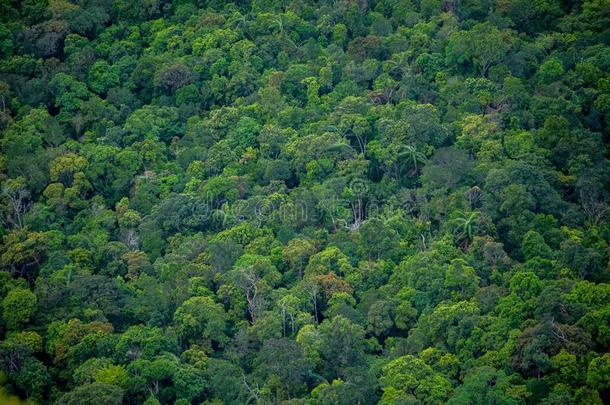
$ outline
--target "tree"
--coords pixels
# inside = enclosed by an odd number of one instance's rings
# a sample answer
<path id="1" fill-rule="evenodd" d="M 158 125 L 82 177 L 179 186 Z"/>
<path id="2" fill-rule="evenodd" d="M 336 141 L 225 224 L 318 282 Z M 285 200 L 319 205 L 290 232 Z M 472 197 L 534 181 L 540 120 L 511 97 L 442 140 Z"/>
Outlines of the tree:
<path id="1" fill-rule="evenodd" d="M 32 109 L 29 113 L 19 120 L 12 123 L 5 131 L 0 144 L 3 155 L 14 157 L 6 160 L 6 166 L 3 170 L 12 178 L 24 177 L 27 181 L 27 186 L 30 191 L 38 192 L 46 185 L 47 181 L 49 156 L 45 147 L 45 140 L 50 140 L 54 138 L 53 133 L 54 127 L 51 123 L 52 119 L 48 112 L 42 109 Z M 58 142 L 61 143 L 61 137 Z"/>
<path id="2" fill-rule="evenodd" d="M 50 380 L 50 376 L 45 365 L 40 361 L 33 357 L 29 357 L 24 361 L 19 370 L 13 377 L 16 384 L 25 394 L 28 399 L 39 401 L 43 400 L 46 387 L 47 387 Z"/>
<path id="3" fill-rule="evenodd" d="M 367 332 L 379 337 L 384 337 L 391 333 L 391 329 L 394 325 L 394 309 L 390 302 L 381 300 L 372 304 L 369 309 L 367 315 Z"/>
<path id="4" fill-rule="evenodd" d="M 177 309 L 174 315 L 174 321 L 178 334 L 183 342 L 200 342 L 206 347 L 212 347 L 212 345 L 221 345 L 225 343 L 227 338 L 225 333 L 226 325 L 226 314 L 222 305 L 216 303 L 209 297 L 192 297 L 180 305 Z"/>
<path id="5" fill-rule="evenodd" d="M 459 240 L 465 248 L 469 248 L 468 247 L 471 241 L 472 241 L 477 229 L 477 220 L 481 212 L 475 211 L 469 213 L 465 212 L 459 213 L 457 217 L 452 220 L 452 222 L 455 226 L 454 231 L 457 235 Z"/>
<path id="6" fill-rule="evenodd" d="M 37 296 L 28 289 L 19 288 L 10 291 L 2 301 L 3 319 L 9 329 L 18 329 L 24 324 L 29 323 L 37 308 Z"/>
<path id="7" fill-rule="evenodd" d="M 525 260 L 537 257 L 546 259 L 550 259 L 554 257 L 552 250 L 546 243 L 543 237 L 537 232 L 532 230 L 527 232 L 523 239 L 523 242 L 521 248 L 522 254 Z"/>
<path id="8" fill-rule="evenodd" d="M 461 259 L 454 259 L 445 271 L 445 278 L 444 287 L 454 299 L 466 299 L 471 297 L 478 289 L 480 279 L 473 268 L 467 265 L 465 261 Z"/>
<path id="9" fill-rule="evenodd" d="M 176 350 L 175 343 L 169 337 L 165 336 L 160 328 L 138 325 L 134 325 L 121 334 L 115 348 L 115 355 L 121 362 L 126 361 L 132 361 L 139 358 L 151 360 L 157 356 L 166 352 L 173 352 Z"/>
<path id="10" fill-rule="evenodd" d="M 146 106 L 133 112 L 125 122 L 124 128 L 130 135 L 129 140 L 134 141 L 141 141 L 147 139 L 160 140 L 166 142 L 170 141 L 180 128 L 175 125 L 178 120 L 178 113 L 176 107 L 160 107 Z"/>
<path id="11" fill-rule="evenodd" d="M 230 402 L 245 402 L 248 397 L 243 381 L 243 370 L 234 364 L 228 361 L 220 359 L 211 359 L 205 372 L 208 380 L 211 393 L 211 397 Z"/>
<path id="12" fill-rule="evenodd" d="M 451 59 L 459 63 L 465 60 L 474 64 L 478 69 L 481 76 L 485 77 L 490 67 L 497 63 L 501 62 L 508 52 L 513 44 L 514 40 L 510 31 L 501 31 L 495 26 L 488 22 L 477 24 L 467 31 L 461 31 L 453 33 L 450 38 L 448 47 L 448 54 Z"/>
<path id="13" fill-rule="evenodd" d="M 192 81 L 192 73 L 190 69 L 182 64 L 178 63 L 161 70 L 158 74 L 156 80 L 157 85 L 170 93 L 174 93 L 178 89 L 188 84 Z"/>
<path id="14" fill-rule="evenodd" d="M 114 385 L 110 385 L 102 383 L 93 383 L 77 387 L 72 391 L 63 395 L 59 400 L 58 403 L 64 405 L 76 405 L 86 403 L 95 403 L 103 405 L 120 405 L 122 402 L 124 391 L 120 388 Z"/>
<path id="15" fill-rule="evenodd" d="M 347 256 L 336 246 L 331 246 L 317 253 L 310 258 L 305 270 L 305 276 L 326 274 L 330 272 L 335 272 L 336 274 L 343 275 L 348 274 L 352 269 Z"/>
<path id="16" fill-rule="evenodd" d="M 103 194 L 112 198 L 117 202 L 120 198 L 131 185 L 134 180 L 134 175 L 140 170 L 142 163 L 142 157 L 132 149 L 128 148 L 122 149 L 108 145 L 103 145 L 88 145 L 83 148 L 83 154 L 89 163 L 84 173 L 90 181 L 94 189 L 99 191 Z"/>
<path id="17" fill-rule="evenodd" d="M 346 367 L 351 367 L 359 365 L 363 361 L 364 339 L 364 331 L 362 327 L 342 316 L 338 315 L 331 320 L 324 320 L 319 326 L 320 344 L 319 350 L 323 363 L 322 373 L 330 378 L 346 377 Z"/>
<path id="18" fill-rule="evenodd" d="M 610 366 L 610 354 L 606 353 L 603 356 L 597 357 L 592 360 L 589 364 L 587 374 L 587 383 L 592 387 L 600 391 L 607 390 L 610 386 L 610 380 L 609 376 Z"/>
<path id="19" fill-rule="evenodd" d="M 559 60 L 555 59 L 550 59 L 541 64 L 537 74 L 539 82 L 544 85 L 547 85 L 553 82 L 562 78 L 564 73 L 564 69 L 562 64 Z"/>
<path id="20" fill-rule="evenodd" d="M 310 257 L 315 253 L 316 249 L 312 240 L 296 238 L 291 240 L 284 248 L 283 253 L 284 260 L 289 264 L 291 268 L 295 270 L 301 278 L 306 265 Z"/>
<path id="21" fill-rule="evenodd" d="M 365 385 L 359 385 L 358 382 L 350 381 L 345 381 L 341 379 L 335 379 L 330 383 L 324 382 L 315 387 L 311 393 L 312 399 L 312 403 L 317 405 L 326 404 L 346 405 L 356 403 L 364 403 L 371 400 L 362 390 L 369 388 Z M 366 393 L 370 394 L 370 391 Z"/>
<path id="22" fill-rule="evenodd" d="M 299 346 L 295 341 L 285 338 L 267 340 L 262 347 L 257 360 L 258 366 L 256 371 L 261 377 L 262 381 L 266 381 L 269 388 L 275 391 L 275 400 L 289 399 L 302 395 L 305 391 L 307 379 L 311 371 L 312 364 L 304 356 Z"/>
<path id="23" fill-rule="evenodd" d="M 507 392 L 510 387 L 510 380 L 502 371 L 498 371 L 490 367 L 481 367 L 472 370 L 469 375 L 465 378 L 463 385 L 456 389 L 454 394 L 448 401 L 449 404 L 464 404 L 462 403 L 477 404 L 490 403 L 507 405 L 518 404 L 519 402 L 518 398 L 511 397 Z"/>
<path id="24" fill-rule="evenodd" d="M 382 146 L 378 141 L 372 141 L 369 145 L 369 156 L 379 162 L 383 170 L 387 176 L 397 181 L 401 180 L 402 175 L 409 166 L 411 167 L 411 175 L 418 173 L 418 163 L 425 162 L 425 157 L 422 153 L 417 151 L 413 145 L 404 145 L 398 142 L 392 142 L 386 146 Z"/>
<path id="25" fill-rule="evenodd" d="M 363 222 L 359 229 L 359 233 L 364 250 L 367 254 L 369 260 L 377 260 L 381 258 L 393 258 L 399 248 L 400 242 L 400 236 L 396 230 L 391 227 L 381 219 L 373 217 L 368 219 Z"/>
<path id="26" fill-rule="evenodd" d="M 66 186 L 71 186 L 73 182 L 75 174 L 81 172 L 85 169 L 88 163 L 86 159 L 74 153 L 68 153 L 57 158 L 52 161 L 49 166 L 51 181 L 59 181 Z"/>
<path id="27" fill-rule="evenodd" d="M 581 355 L 589 350 L 591 343 L 590 336 L 580 328 L 556 322 L 552 319 L 548 319 L 529 327 L 525 328 L 517 340 L 513 355 L 510 360 L 514 367 L 527 375 L 537 376 L 542 376 L 548 372 L 551 366 L 551 358 L 560 352 L 561 348 L 565 348 L 567 352 L 578 355 Z"/>
<path id="28" fill-rule="evenodd" d="M 98 370 L 95 374 L 95 382 L 117 386 L 123 388 L 127 388 L 128 382 L 128 375 L 124 367 L 120 365 L 110 365 L 102 368 Z"/>
<path id="29" fill-rule="evenodd" d="M 186 365 L 179 367 L 173 377 L 177 397 L 192 401 L 203 393 L 205 386 L 205 377 L 203 371 L 189 365 Z"/>
<path id="30" fill-rule="evenodd" d="M 236 262 L 231 275 L 236 285 L 244 291 L 247 304 L 248 312 L 253 324 L 265 307 L 265 294 L 279 282 L 279 274 L 274 266 L 268 257 L 257 255 L 245 254 Z"/>
<path id="31" fill-rule="evenodd" d="M 153 360 L 138 359 L 130 363 L 127 367 L 129 374 L 142 380 L 142 389 L 147 388 L 150 393 L 157 397 L 164 396 L 168 386 L 169 385 L 178 369 L 179 363 L 177 357 L 170 355 L 158 356 Z M 132 386 L 135 385 L 133 381 L 128 385 Z"/>
<path id="32" fill-rule="evenodd" d="M 102 61 L 96 61 L 91 67 L 89 71 L 89 80 L 90 88 L 99 95 L 105 95 L 110 88 L 117 87 L 120 83 L 120 72 L 117 66 L 111 66 L 106 61 L 100 60 Z"/>
<path id="33" fill-rule="evenodd" d="M 84 103 L 90 96 L 87 86 L 76 78 L 66 73 L 57 73 L 53 78 L 49 84 L 51 90 L 55 97 L 55 106 L 62 109 L 65 114 L 75 114 L 80 110 Z"/>
<path id="34" fill-rule="evenodd" d="M 27 190 L 25 178 L 20 177 L 16 179 L 9 179 L 2 183 L 0 194 L 0 200 L 2 204 L 2 215 L 3 221 L 6 227 L 16 227 L 20 229 L 24 227 L 24 220 L 23 218 L 29 207 L 30 203 L 29 199 L 30 195 L 29 191 Z"/>
<path id="35" fill-rule="evenodd" d="M 410 163 L 413 167 L 413 170 L 416 174 L 418 171 L 418 164 L 423 162 L 427 159 L 423 153 L 417 151 L 416 147 L 412 145 L 406 145 L 403 152 L 398 156 L 403 156 L 408 157 Z"/>
<path id="36" fill-rule="evenodd" d="M 441 403 L 447 400 L 451 392 L 451 384 L 447 379 L 433 371 L 431 367 L 426 364 L 421 360 L 410 355 L 406 355 L 391 361 L 383 367 L 380 382 L 383 388 L 384 393 L 380 403 L 391 403 L 398 397 L 406 398 L 413 397 L 423 402 L 430 403 Z"/>
<path id="37" fill-rule="evenodd" d="M 77 367 L 74 371 L 73 376 L 73 381 L 77 386 L 80 385 L 89 384 L 95 382 L 96 374 L 99 370 L 112 365 L 111 359 L 107 358 L 90 358 Z"/>

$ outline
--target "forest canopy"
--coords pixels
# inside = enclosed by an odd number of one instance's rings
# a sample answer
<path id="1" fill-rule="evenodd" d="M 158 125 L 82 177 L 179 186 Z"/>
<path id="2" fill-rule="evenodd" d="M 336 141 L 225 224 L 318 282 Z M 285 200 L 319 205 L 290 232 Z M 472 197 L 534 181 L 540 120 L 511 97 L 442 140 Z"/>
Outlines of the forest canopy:
<path id="1" fill-rule="evenodd" d="M 610 227 L 608 205 L 610 186 L 610 0 L 238 0 L 0 0 L 0 403 L 117 404 L 564 404 L 610 403 Z"/>

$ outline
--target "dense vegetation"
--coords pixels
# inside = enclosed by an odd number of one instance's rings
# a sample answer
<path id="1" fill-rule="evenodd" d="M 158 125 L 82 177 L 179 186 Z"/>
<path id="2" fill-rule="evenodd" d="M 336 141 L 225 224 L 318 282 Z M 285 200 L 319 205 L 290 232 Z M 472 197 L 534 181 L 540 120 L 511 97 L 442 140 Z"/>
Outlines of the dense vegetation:
<path id="1" fill-rule="evenodd" d="M 0 0 L 0 165 L 2 225 L 0 229 L 0 401 L 76 404 L 282 403 L 287 404 L 599 404 L 610 401 L 610 223 L 608 218 L 610 110 L 610 0 L 381 0 L 377 1 L 255 0 L 228 4 L 219 0 Z"/>

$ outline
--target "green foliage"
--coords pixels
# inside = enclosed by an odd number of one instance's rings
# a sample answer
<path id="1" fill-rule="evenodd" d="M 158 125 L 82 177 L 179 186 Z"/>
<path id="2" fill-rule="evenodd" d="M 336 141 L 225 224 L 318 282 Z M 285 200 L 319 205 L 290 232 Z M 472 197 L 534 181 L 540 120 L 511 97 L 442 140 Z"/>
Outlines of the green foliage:
<path id="1" fill-rule="evenodd" d="M 27 289 L 18 288 L 10 291 L 2 301 L 3 319 L 6 325 L 10 329 L 16 329 L 30 321 L 30 319 L 34 314 L 37 308 L 37 299 L 36 295 Z"/>
<path id="2" fill-rule="evenodd" d="M 384 393 L 381 399 L 381 403 L 392 403 L 400 398 L 405 400 L 409 398 L 417 399 L 431 403 L 442 403 L 447 400 L 451 391 L 451 383 L 445 378 L 433 371 L 432 368 L 419 359 L 409 355 L 406 355 L 393 360 L 383 367 L 382 376 L 380 380 Z"/>
<path id="3" fill-rule="evenodd" d="M 455 394 L 451 398 L 447 403 L 454 404 L 460 404 L 467 403 L 474 404 L 491 403 L 511 405 L 510 404 L 519 404 L 519 398 L 512 397 L 510 394 L 510 381 L 502 371 L 497 371 L 489 367 L 480 367 L 482 368 L 473 369 L 469 375 L 464 380 L 464 384 L 456 390 Z"/>
<path id="4" fill-rule="evenodd" d="M 68 405 L 73 405 L 93 402 L 105 405 L 116 405 L 121 404 L 124 393 L 119 387 L 102 383 L 93 383 L 80 386 L 76 388 L 72 391 L 62 396 L 58 402 L 58 403 Z"/>
<path id="5" fill-rule="evenodd" d="M 441 404 L 601 404 L 609 401 L 610 293 L 609 151 L 610 95 L 609 0 L 311 1 L 242 0 L 238 2 L 137 0 L 51 1 L 0 1 L 0 402 L 134 404 Z"/>
<path id="6" fill-rule="evenodd" d="M 174 319 L 176 324 L 176 329 L 180 338 L 192 342 L 201 342 L 209 347 L 212 343 L 219 344 L 224 343 L 226 339 L 225 330 L 226 315 L 223 307 L 219 304 L 214 303 L 210 297 L 192 297 L 184 302 L 177 309 L 174 315 Z"/>

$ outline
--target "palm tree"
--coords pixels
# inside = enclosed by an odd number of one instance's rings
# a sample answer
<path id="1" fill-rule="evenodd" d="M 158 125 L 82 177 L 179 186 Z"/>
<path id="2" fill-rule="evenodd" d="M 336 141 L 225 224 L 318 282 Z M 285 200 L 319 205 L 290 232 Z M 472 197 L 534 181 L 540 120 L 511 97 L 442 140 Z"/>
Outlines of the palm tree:
<path id="1" fill-rule="evenodd" d="M 476 230 L 476 221 L 481 212 L 475 211 L 468 213 L 464 211 L 456 218 L 451 221 L 456 227 L 454 232 L 458 233 L 458 238 L 463 240 L 463 244 L 466 249 L 472 240 Z"/>
<path id="2" fill-rule="evenodd" d="M 393 56 L 393 58 L 384 62 L 388 67 L 390 72 L 398 72 L 401 78 L 408 76 L 412 69 L 411 66 L 410 59 L 409 55 L 405 52 L 397 54 Z"/>
<path id="3" fill-rule="evenodd" d="M 349 156 L 353 155 L 357 153 L 353 147 L 349 144 L 338 141 L 336 142 L 325 145 L 321 145 L 321 152 L 319 155 L 320 157 L 325 156 L 326 153 L 331 155 L 335 153 L 342 155 Z"/>
<path id="4" fill-rule="evenodd" d="M 279 15 L 274 18 L 273 17 L 272 23 L 277 27 L 279 35 L 279 37 L 291 44 L 295 49 L 298 49 L 298 47 L 286 32 L 282 15 Z"/>
<path id="5" fill-rule="evenodd" d="M 283 35 L 285 34 L 283 21 L 281 15 L 274 18 L 273 17 L 273 22 L 278 28 L 280 34 Z"/>
<path id="6" fill-rule="evenodd" d="M 247 23 L 246 16 L 238 12 L 236 12 L 231 16 L 230 21 L 231 26 L 234 28 L 240 29 L 245 32 L 247 25 Z"/>
<path id="7" fill-rule="evenodd" d="M 426 161 L 426 156 L 421 152 L 417 151 L 416 147 L 411 145 L 407 145 L 402 148 L 402 150 L 399 154 L 400 159 L 401 158 L 406 156 L 411 163 L 414 169 L 415 174 L 418 170 L 418 163 L 422 163 Z"/>

